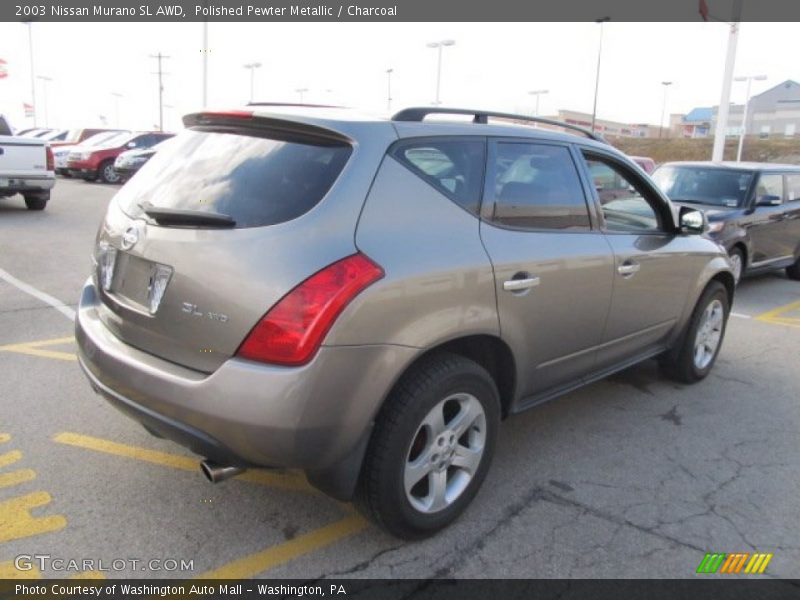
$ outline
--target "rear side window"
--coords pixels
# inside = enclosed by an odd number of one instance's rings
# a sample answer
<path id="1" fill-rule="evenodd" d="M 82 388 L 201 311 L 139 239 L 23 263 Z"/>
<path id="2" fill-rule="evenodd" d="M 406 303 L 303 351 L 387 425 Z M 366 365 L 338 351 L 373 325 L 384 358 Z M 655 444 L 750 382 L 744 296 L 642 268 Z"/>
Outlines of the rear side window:
<path id="1" fill-rule="evenodd" d="M 230 216 L 236 223 L 237 228 L 272 225 L 291 220 L 307 212 L 321 201 L 341 172 L 351 153 L 350 145 L 300 143 L 247 135 L 189 130 L 180 134 L 156 154 L 116 195 L 121 207 L 129 216 L 136 218 L 143 214 L 139 204 L 148 202 L 154 207 L 219 213 Z"/>
<path id="2" fill-rule="evenodd" d="M 793 201 L 800 200 L 800 173 L 795 174 L 787 174 L 786 179 L 786 197 L 787 201 Z"/>
<path id="3" fill-rule="evenodd" d="M 414 173 L 462 207 L 474 214 L 478 214 L 485 162 L 485 142 L 478 140 L 464 140 L 444 139 L 406 142 L 394 147 L 391 154 Z"/>
<path id="4" fill-rule="evenodd" d="M 568 149 L 563 146 L 512 142 L 498 143 L 494 167 L 494 204 L 491 220 L 502 225 L 527 229 L 590 230 L 590 219 L 583 189 L 580 183 L 578 172 Z"/>

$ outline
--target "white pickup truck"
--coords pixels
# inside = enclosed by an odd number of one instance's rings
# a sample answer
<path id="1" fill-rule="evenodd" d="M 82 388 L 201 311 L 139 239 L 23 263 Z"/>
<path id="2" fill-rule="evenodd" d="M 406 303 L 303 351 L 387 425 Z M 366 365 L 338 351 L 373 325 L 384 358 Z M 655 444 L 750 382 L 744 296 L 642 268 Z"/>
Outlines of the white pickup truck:
<path id="1" fill-rule="evenodd" d="M 43 210 L 50 198 L 50 192 L 55 184 L 54 162 L 52 152 L 47 142 L 33 138 L 13 136 L 7 122 L 0 115 L 0 198 L 12 196 L 18 193 L 22 195 L 29 210 Z"/>

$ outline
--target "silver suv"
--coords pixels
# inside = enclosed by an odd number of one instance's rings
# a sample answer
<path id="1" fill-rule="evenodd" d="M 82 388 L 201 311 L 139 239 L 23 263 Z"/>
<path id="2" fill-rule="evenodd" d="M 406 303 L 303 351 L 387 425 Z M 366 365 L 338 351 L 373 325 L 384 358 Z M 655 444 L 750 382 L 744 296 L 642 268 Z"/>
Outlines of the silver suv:
<path id="1" fill-rule="evenodd" d="M 84 287 L 76 325 L 80 362 L 93 388 L 156 435 L 173 440 L 205 458 L 201 465 L 208 479 L 218 482 L 247 468 L 300 468 L 315 486 L 339 500 L 353 499 L 377 523 L 403 539 L 425 537 L 452 522 L 474 498 L 489 468 L 501 420 L 643 360 L 658 357 L 667 373 L 686 383 L 706 377 L 720 349 L 735 287 L 729 261 L 722 247 L 703 236 L 705 217 L 691 207 L 675 208 L 637 165 L 598 138 L 555 131 L 560 123 L 511 115 L 451 109 L 407 109 L 386 120 L 354 116 L 349 110 L 252 104 L 244 111 L 198 113 L 185 117 L 186 130 L 142 168 L 111 202 L 97 237 L 94 274 Z M 445 120 L 426 119 L 433 113 L 450 113 Z"/>

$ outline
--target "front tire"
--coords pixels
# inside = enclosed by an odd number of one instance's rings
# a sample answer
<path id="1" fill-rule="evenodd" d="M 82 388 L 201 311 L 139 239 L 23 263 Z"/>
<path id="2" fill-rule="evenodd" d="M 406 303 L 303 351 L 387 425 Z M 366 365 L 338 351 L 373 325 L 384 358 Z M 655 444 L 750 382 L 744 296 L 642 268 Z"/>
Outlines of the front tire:
<path id="1" fill-rule="evenodd" d="M 734 278 L 734 285 L 738 285 L 745 271 L 745 263 L 744 254 L 740 248 L 736 247 L 729 252 L 729 256 L 732 266 L 732 271 Z"/>
<path id="2" fill-rule="evenodd" d="M 102 183 L 111 184 L 118 183 L 120 180 L 120 176 L 114 168 L 113 161 L 107 161 L 100 165 L 98 172 L 98 176 Z"/>
<path id="3" fill-rule="evenodd" d="M 696 305 L 685 332 L 679 339 L 677 346 L 662 358 L 661 366 L 669 377 L 683 383 L 695 383 L 705 378 L 713 367 L 723 342 L 730 306 L 727 290 L 719 281 L 712 281 L 706 288 Z"/>
<path id="4" fill-rule="evenodd" d="M 457 355 L 441 353 L 426 358 L 404 375 L 391 393 L 377 419 L 362 468 L 356 504 L 370 519 L 393 535 L 405 539 L 417 539 L 429 536 L 448 525 L 462 513 L 477 493 L 489 468 L 494 451 L 500 417 L 499 393 L 491 376 L 477 363 Z"/>
<path id="5" fill-rule="evenodd" d="M 791 265 L 785 269 L 788 278 L 796 281 L 800 281 L 800 258 L 798 258 L 793 265 Z"/>

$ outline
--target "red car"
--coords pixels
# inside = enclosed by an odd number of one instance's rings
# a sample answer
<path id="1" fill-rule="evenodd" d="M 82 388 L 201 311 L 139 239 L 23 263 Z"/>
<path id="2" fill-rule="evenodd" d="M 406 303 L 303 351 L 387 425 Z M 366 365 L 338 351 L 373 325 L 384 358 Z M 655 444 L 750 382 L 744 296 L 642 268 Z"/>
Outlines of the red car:
<path id="1" fill-rule="evenodd" d="M 98 147 L 77 148 L 68 155 L 67 168 L 72 176 L 82 178 L 87 181 L 94 181 L 98 179 L 105 183 L 118 183 L 121 178 L 114 168 L 114 162 L 118 155 L 127 150 L 148 148 L 173 136 L 175 134 L 160 132 L 138 132 L 122 134 L 111 138 Z"/>

